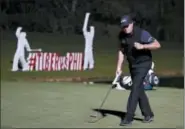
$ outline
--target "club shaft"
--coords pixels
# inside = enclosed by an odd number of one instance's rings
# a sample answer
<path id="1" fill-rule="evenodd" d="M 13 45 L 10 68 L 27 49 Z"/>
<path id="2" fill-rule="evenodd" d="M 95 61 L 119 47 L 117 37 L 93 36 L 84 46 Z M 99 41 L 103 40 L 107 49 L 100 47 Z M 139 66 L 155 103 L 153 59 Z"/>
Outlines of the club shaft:
<path id="1" fill-rule="evenodd" d="M 103 100 L 99 108 L 100 109 L 101 109 L 105 102 L 109 94 L 112 89 L 112 86 L 111 86 L 106 94 L 105 98 Z"/>

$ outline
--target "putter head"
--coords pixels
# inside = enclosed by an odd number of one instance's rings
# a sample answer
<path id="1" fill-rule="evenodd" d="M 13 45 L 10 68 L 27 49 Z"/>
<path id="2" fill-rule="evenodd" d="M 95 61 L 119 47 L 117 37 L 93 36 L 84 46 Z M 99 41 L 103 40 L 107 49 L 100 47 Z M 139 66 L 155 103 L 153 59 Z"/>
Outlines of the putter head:
<path id="1" fill-rule="evenodd" d="M 97 112 L 95 113 L 94 113 L 90 115 L 90 120 L 89 118 L 88 123 L 93 123 L 97 122 L 101 119 L 107 115 Z"/>
<path id="2" fill-rule="evenodd" d="M 90 117 L 91 117 L 95 118 L 99 116 L 96 114 L 91 114 Z"/>
<path id="3" fill-rule="evenodd" d="M 90 117 L 94 117 L 94 118 L 99 116 L 103 117 L 107 116 L 103 113 L 101 112 L 98 112 L 91 114 Z"/>

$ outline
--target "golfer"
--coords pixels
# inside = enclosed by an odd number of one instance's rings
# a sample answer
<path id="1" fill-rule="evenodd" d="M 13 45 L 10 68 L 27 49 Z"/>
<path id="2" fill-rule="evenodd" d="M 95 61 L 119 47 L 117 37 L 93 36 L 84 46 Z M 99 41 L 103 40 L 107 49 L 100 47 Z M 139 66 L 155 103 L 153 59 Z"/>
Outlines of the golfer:
<path id="1" fill-rule="evenodd" d="M 116 74 L 121 73 L 122 73 L 122 65 L 125 57 L 126 55 L 129 64 L 129 68 L 131 76 L 133 83 L 130 94 L 128 99 L 126 116 L 121 121 L 120 126 L 124 126 L 132 124 L 133 119 L 137 105 L 138 102 L 141 110 L 141 112 L 144 117 L 144 118 L 143 122 L 147 123 L 152 121 L 154 116 L 154 115 L 151 109 L 147 96 L 144 91 L 143 81 L 148 72 L 151 67 L 152 63 L 152 57 L 151 50 L 155 50 L 161 48 L 160 44 L 156 39 L 151 36 L 149 32 L 134 25 L 134 23 L 130 15 L 126 15 L 121 18 L 121 30 L 119 34 L 119 40 L 120 42 L 118 54 L 118 60 L 117 65 Z"/>

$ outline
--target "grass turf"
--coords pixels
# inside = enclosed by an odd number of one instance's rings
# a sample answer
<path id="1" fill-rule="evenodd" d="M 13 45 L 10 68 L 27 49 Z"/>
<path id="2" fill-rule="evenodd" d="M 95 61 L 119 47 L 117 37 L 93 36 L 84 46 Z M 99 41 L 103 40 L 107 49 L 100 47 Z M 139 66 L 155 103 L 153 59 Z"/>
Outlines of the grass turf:
<path id="1" fill-rule="evenodd" d="M 72 77 L 76 76 L 87 77 L 95 77 L 114 76 L 115 71 L 116 67 L 117 57 L 117 42 L 116 35 L 109 38 L 105 37 L 96 36 L 94 43 L 95 68 L 92 72 L 87 71 L 75 72 L 66 71 L 52 72 L 23 72 L 25 73 L 17 72 L 13 73 L 10 71 L 12 66 L 10 62 L 13 58 L 14 53 L 16 48 L 16 44 L 17 40 L 15 36 L 14 32 L 2 32 L 1 41 L 1 80 L 22 79 L 26 77 L 35 77 L 39 78 L 51 76 L 54 77 Z M 41 48 L 47 52 L 58 52 L 62 55 L 64 55 L 68 52 L 84 52 L 84 39 L 82 35 L 74 35 L 66 36 L 59 34 L 37 33 L 28 33 L 28 40 L 32 48 Z M 161 42 L 162 49 L 158 51 L 153 51 L 153 60 L 156 62 L 155 66 L 156 73 L 163 73 L 167 74 L 176 73 L 182 75 L 183 61 L 183 45 L 178 43 L 165 43 Z M 127 63 L 123 69 L 124 72 L 128 72 Z"/>
<path id="2" fill-rule="evenodd" d="M 82 127 L 95 128 L 119 128 L 120 118 L 115 115 L 107 114 L 107 116 L 96 123 L 87 123 L 86 120 L 91 112 L 91 108 L 98 108 L 108 89 L 108 85 L 84 85 L 80 83 L 52 83 L 20 82 L 11 82 L 1 81 L 1 126 L 4 127 L 25 127 L 23 128 L 30 127 L 28 128 L 35 127 L 40 128 L 44 127 L 57 128 L 77 127 L 82 128 Z M 161 88 L 161 87 L 156 90 L 147 92 L 151 103 L 152 108 L 155 114 L 155 122 L 148 124 L 144 124 L 139 121 L 135 120 L 131 128 L 164 128 L 183 127 L 183 89 Z M 110 94 L 103 108 L 108 110 L 121 112 L 126 111 L 126 105 L 129 91 L 121 91 L 113 90 Z M 137 108 L 136 114 L 136 118 L 142 118 L 139 110 Z"/>

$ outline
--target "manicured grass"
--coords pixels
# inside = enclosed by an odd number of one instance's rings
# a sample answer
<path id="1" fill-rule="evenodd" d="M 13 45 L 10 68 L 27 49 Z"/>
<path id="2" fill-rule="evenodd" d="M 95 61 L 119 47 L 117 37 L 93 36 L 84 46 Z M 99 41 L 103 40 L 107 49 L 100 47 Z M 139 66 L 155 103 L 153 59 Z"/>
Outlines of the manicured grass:
<path id="1" fill-rule="evenodd" d="M 102 119 L 96 123 L 87 123 L 88 116 L 92 113 L 91 109 L 98 108 L 108 89 L 108 85 L 102 85 L 98 84 L 92 85 L 86 85 L 79 83 L 44 83 L 22 82 L 7 82 L 3 81 L 1 84 L 1 127 L 28 128 L 42 128 L 46 127 L 51 128 L 66 128 L 70 127 L 87 128 L 119 128 L 120 118 L 121 117 L 117 116 L 126 111 L 126 107 L 129 91 L 124 91 L 112 90 L 102 109 L 110 110 L 108 111 L 113 113 L 107 113 L 107 116 Z M 165 88 L 160 87 L 155 90 L 146 92 L 151 102 L 151 106 L 155 114 L 155 121 L 149 124 L 144 124 L 137 120 L 134 121 L 132 126 L 129 127 L 134 128 L 168 128 L 183 127 L 184 120 L 183 118 L 184 114 L 183 109 L 183 89 Z M 135 118 L 142 118 L 141 114 L 139 109 L 137 109 Z M 119 112 L 116 116 L 114 112 Z"/>

